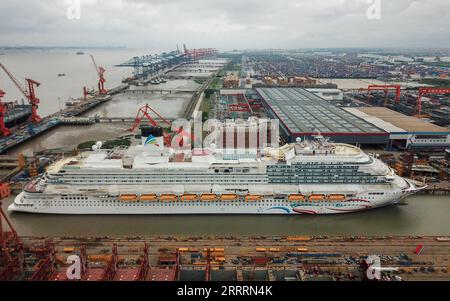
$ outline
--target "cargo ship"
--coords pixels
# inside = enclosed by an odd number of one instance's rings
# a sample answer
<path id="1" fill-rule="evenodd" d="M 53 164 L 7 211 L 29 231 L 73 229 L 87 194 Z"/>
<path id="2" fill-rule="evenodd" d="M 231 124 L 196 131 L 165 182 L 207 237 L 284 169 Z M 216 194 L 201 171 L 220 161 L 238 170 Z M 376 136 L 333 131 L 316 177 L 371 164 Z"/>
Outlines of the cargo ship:
<path id="1" fill-rule="evenodd" d="M 118 147 L 111 150 L 102 149 L 100 141 L 92 147 L 92 151 L 84 152 L 77 156 L 54 162 L 44 174 L 27 184 L 9 207 L 10 211 L 53 214 L 330 214 L 355 212 L 395 204 L 424 187 L 418 183 L 398 176 L 393 170 L 374 156 L 366 154 L 359 148 L 349 144 L 332 143 L 321 137 L 310 140 L 298 140 L 294 143 L 275 148 L 266 147 L 256 152 L 220 149 L 213 145 L 206 149 L 181 156 L 172 150 L 165 148 L 161 129 L 148 127 L 142 129 L 142 143 L 128 147 Z"/>

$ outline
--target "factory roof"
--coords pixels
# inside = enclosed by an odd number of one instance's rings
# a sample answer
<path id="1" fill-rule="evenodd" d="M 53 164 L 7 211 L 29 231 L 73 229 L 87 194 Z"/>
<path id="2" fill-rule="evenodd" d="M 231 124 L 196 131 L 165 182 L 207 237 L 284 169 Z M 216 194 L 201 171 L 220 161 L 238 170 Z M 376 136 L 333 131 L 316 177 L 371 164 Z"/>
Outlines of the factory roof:
<path id="1" fill-rule="evenodd" d="M 258 88 L 257 91 L 261 96 L 273 112 L 289 130 L 291 134 L 296 134 L 315 133 L 320 132 L 326 134 L 377 135 L 382 135 L 386 134 L 383 130 L 345 110 L 332 104 L 312 93 L 301 88 Z"/>
<path id="2" fill-rule="evenodd" d="M 351 108 L 345 108 L 345 110 L 357 116 L 362 118 L 367 121 L 373 124 L 389 133 L 402 134 L 407 134 L 407 131 L 392 124 L 382 119 L 365 113 L 357 108 L 355 108 L 349 107 Z"/>
<path id="3" fill-rule="evenodd" d="M 395 127 L 402 129 L 409 133 L 446 133 L 446 134 L 450 132 L 448 129 L 438 126 L 415 117 L 409 116 L 403 114 L 389 109 L 384 107 L 361 107 L 357 109 L 366 114 L 380 119 L 391 124 Z"/>

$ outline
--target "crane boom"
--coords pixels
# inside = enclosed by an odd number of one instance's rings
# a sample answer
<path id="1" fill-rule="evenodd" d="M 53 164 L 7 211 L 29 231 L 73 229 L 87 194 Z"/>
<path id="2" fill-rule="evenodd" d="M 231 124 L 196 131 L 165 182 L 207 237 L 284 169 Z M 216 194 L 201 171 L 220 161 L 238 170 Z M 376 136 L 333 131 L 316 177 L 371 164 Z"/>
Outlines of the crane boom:
<path id="1" fill-rule="evenodd" d="M 23 94 L 28 100 L 29 96 L 26 90 L 20 83 L 6 67 L 1 63 L 0 64 L 0 68 L 4 69 L 3 70 L 12 81 L 22 94 Z"/>
<path id="2" fill-rule="evenodd" d="M 28 100 L 31 105 L 32 111 L 31 121 L 34 123 L 40 123 L 43 119 L 39 116 L 37 111 L 39 102 L 40 102 L 39 98 L 36 97 L 35 90 L 35 86 L 37 87 L 41 84 L 29 78 L 26 79 L 26 80 L 28 88 L 28 92 L 13 75 L 4 65 L 0 63 L 0 66 L 4 71 L 7 75 L 13 82 L 20 91 Z"/>
<path id="3" fill-rule="evenodd" d="M 100 77 L 100 69 L 99 69 L 97 64 L 96 63 L 94 56 L 91 54 L 90 56 L 95 67 L 97 73 Z"/>

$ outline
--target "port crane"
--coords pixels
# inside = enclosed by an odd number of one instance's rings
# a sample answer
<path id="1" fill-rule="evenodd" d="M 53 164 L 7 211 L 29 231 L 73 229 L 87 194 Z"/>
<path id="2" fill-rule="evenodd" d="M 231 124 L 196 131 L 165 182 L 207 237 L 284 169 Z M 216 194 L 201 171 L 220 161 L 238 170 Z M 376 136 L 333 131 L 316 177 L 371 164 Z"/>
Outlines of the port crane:
<path id="1" fill-rule="evenodd" d="M 446 94 L 450 93 L 450 88 L 447 87 L 435 88 L 421 87 L 423 88 L 419 88 L 417 102 L 417 117 L 420 118 L 421 118 L 422 104 L 422 96 L 429 94 Z"/>
<path id="2" fill-rule="evenodd" d="M 170 129 L 172 124 L 156 111 L 151 107 L 147 104 L 140 108 L 136 116 L 135 121 L 132 127 L 127 131 L 134 132 L 141 123 L 143 118 L 147 118 L 151 125 L 155 127 L 161 126 L 159 124 L 150 114 L 155 114 L 159 120 L 163 123 Z M 182 146 L 184 141 L 184 137 L 186 137 L 192 141 L 196 140 L 193 134 L 189 134 L 184 131 L 181 126 L 177 131 L 179 135 L 177 142 L 180 147 Z M 163 128 L 163 135 L 164 143 L 167 147 L 172 145 L 172 138 L 170 134 Z"/>
<path id="3" fill-rule="evenodd" d="M 8 281 L 17 280 L 20 276 L 24 269 L 24 248 L 22 243 L 11 223 L 4 212 L 1 207 L 1 201 L 0 203 L 0 281 Z M 9 231 L 5 230 L 9 227 Z"/>
<path id="4" fill-rule="evenodd" d="M 37 112 L 40 101 L 37 97 L 35 91 L 35 87 L 39 87 L 40 83 L 28 78 L 24 80 L 26 80 L 28 92 L 13 75 L 4 65 L 0 63 L 0 67 L 7 75 L 12 81 L 19 90 L 28 100 L 31 105 L 32 113 L 31 118 L 31 122 L 35 124 L 41 123 L 42 119 Z"/>
<path id="5" fill-rule="evenodd" d="M 5 122 L 4 122 L 6 111 L 7 113 L 7 108 L 5 104 L 3 102 L 2 104 L 2 99 L 5 95 L 6 94 L 4 91 L 0 90 L 0 131 L 3 137 L 5 137 L 11 134 L 9 129 L 5 126 Z"/>
<path id="6" fill-rule="evenodd" d="M 90 56 L 96 70 L 99 78 L 98 87 L 98 91 L 99 95 L 105 95 L 107 94 L 107 90 L 105 88 L 106 78 L 105 80 L 104 74 L 106 70 L 101 66 L 98 66 L 93 55 L 91 54 Z"/>
<path id="7" fill-rule="evenodd" d="M 204 281 L 211 281 L 211 251 L 208 247 L 206 254 L 206 262 L 205 273 L 205 277 Z"/>
<path id="8" fill-rule="evenodd" d="M 379 91 L 384 91 L 385 95 L 384 106 L 386 106 L 388 101 L 388 97 L 387 97 L 389 90 L 395 90 L 396 93 L 395 102 L 398 103 L 400 102 L 401 90 L 401 86 L 399 85 L 369 85 L 367 89 L 367 98 L 370 103 L 370 92 L 378 90 Z"/>

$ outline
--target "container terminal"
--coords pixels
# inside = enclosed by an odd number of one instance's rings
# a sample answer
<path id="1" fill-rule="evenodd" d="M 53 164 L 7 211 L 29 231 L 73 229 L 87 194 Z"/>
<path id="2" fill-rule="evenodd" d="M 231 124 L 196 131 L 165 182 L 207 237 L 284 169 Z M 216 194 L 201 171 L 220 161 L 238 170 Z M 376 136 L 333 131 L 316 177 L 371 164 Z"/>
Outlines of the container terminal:
<path id="1" fill-rule="evenodd" d="M 450 237 L 411 236 L 407 237 L 375 237 L 281 236 L 277 237 L 261 236 L 235 237 L 231 236 L 201 237 L 197 236 L 113 237 L 60 237 L 56 238 L 20 237 L 1 210 L 2 223 L 0 241 L 3 251 L 0 263 L 0 280 L 45 281 L 65 281 L 70 280 L 93 281 L 360 281 L 367 280 L 368 256 L 377 255 L 384 269 L 379 280 L 386 281 L 417 280 L 448 280 L 450 252 Z M 81 261 L 79 278 L 72 278 L 67 258 L 76 254 Z"/>

